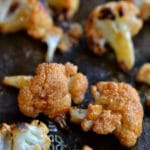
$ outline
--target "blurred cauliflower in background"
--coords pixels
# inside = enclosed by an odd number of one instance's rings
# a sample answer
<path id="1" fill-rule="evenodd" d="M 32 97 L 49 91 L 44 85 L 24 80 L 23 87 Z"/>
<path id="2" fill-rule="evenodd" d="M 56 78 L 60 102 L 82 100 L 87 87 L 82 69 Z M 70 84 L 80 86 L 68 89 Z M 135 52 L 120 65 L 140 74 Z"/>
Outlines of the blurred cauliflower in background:
<path id="1" fill-rule="evenodd" d="M 139 69 L 136 76 L 136 81 L 141 82 L 143 82 L 149 85 L 150 85 L 150 63 L 146 63 L 142 65 Z"/>
<path id="2" fill-rule="evenodd" d="M 112 47 L 115 52 L 117 60 L 118 63 L 122 70 L 126 72 L 130 71 L 134 65 L 135 59 L 134 52 L 134 48 L 132 40 L 132 36 L 135 36 L 139 31 L 142 27 L 142 20 L 137 17 L 139 14 L 139 10 L 132 4 L 128 2 L 122 1 L 120 2 L 110 2 L 99 6 L 95 8 L 89 16 L 86 26 L 86 34 L 88 41 L 90 49 L 96 54 L 98 55 L 102 55 L 106 50 L 106 44 L 108 44 Z"/>
<path id="3" fill-rule="evenodd" d="M 60 21 L 61 20 L 68 19 L 72 18 L 77 11 L 79 7 L 80 0 L 47 0 L 48 3 L 50 7 L 54 12 L 53 11 L 54 15 L 54 16 L 58 17 Z"/>
<path id="4" fill-rule="evenodd" d="M 51 15 L 49 14 L 43 6 L 41 2 L 37 0 L 7 0 L 3 1 L 0 1 L 0 12 L 1 10 L 0 17 L 0 32 L 3 33 L 11 33 L 16 32 L 21 30 L 25 30 L 29 35 L 36 39 L 39 39 L 47 43 L 48 47 L 46 58 L 47 61 L 51 61 L 52 59 L 57 46 L 62 36 L 63 32 L 62 30 L 54 25 Z"/>
<path id="5" fill-rule="evenodd" d="M 137 6 L 140 10 L 140 17 L 145 20 L 149 19 L 150 17 L 150 0 L 129 0 L 127 1 L 131 2 Z"/>

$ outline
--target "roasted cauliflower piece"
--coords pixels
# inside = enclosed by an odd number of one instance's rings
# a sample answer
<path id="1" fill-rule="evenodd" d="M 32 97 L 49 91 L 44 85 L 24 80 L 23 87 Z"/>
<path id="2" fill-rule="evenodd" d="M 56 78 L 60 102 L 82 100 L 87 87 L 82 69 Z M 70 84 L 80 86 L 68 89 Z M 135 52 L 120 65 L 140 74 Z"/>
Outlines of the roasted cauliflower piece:
<path id="1" fill-rule="evenodd" d="M 50 7 L 50 9 L 51 7 L 53 11 L 54 9 L 54 15 L 58 16 L 56 15 L 58 15 L 61 20 L 68 19 L 72 18 L 74 14 L 75 14 L 78 9 L 80 1 L 81 0 L 47 0 Z"/>
<path id="2" fill-rule="evenodd" d="M 128 2 L 120 1 L 122 2 L 110 2 L 106 4 L 98 6 L 90 15 L 87 22 L 86 27 L 86 33 L 90 49 L 96 54 L 98 55 L 102 55 L 106 50 L 105 45 L 106 47 L 106 42 L 107 43 L 112 47 L 115 52 L 119 66 L 126 72 L 132 69 L 135 60 L 134 55 L 134 48 L 132 40 L 132 36 L 136 35 L 138 33 L 142 26 L 142 20 L 137 17 L 138 14 L 139 16 L 139 10 L 132 4 Z"/>
<path id="3" fill-rule="evenodd" d="M 24 149 L 31 150 L 49 150 L 49 149 L 51 142 L 48 136 L 47 135 L 49 131 L 48 130 L 47 126 L 43 123 L 37 120 L 35 120 L 31 122 L 33 123 L 28 124 L 28 123 L 13 124 L 11 125 L 3 124 L 0 130 L 0 149 L 3 150 L 26 150 Z"/>
<path id="4" fill-rule="evenodd" d="M 3 83 L 11 86 L 20 88 L 20 90 L 18 98 L 18 105 L 20 110 L 23 114 L 28 116 L 31 117 L 35 117 L 42 113 L 46 115 L 50 118 L 58 120 L 59 116 L 63 117 L 67 112 L 69 112 L 71 105 L 71 99 L 75 104 L 79 104 L 81 103 L 83 99 L 88 86 L 88 82 L 86 77 L 82 73 L 78 73 L 77 71 L 78 67 L 70 63 L 66 63 L 65 65 L 53 63 L 49 64 L 47 63 L 43 63 L 38 66 L 36 70 L 36 75 L 32 77 L 18 76 L 14 77 L 5 77 Z M 23 78 L 23 83 L 22 81 Z M 26 81 L 27 83 L 24 82 Z"/>
<path id="5" fill-rule="evenodd" d="M 52 59 L 55 50 L 61 38 L 62 34 L 63 33 L 61 29 L 55 26 L 51 17 L 40 2 L 41 1 L 35 0 L 5 0 L 5 3 L 4 1 L 0 1 L 0 9 L 2 6 L 0 17 L 0 32 L 3 33 L 7 33 L 16 32 L 21 30 L 25 30 L 29 35 L 36 39 L 39 39 L 47 43 L 48 47 L 48 51 L 46 56 L 46 60 L 49 61 Z"/>
<path id="6" fill-rule="evenodd" d="M 140 17 L 145 20 L 149 19 L 150 17 L 150 1 L 148 0 L 127 0 L 129 1 L 136 5 L 140 10 Z"/>
<path id="7" fill-rule="evenodd" d="M 136 76 L 136 80 L 139 82 L 143 82 L 150 85 L 150 63 L 146 63 L 142 65 L 138 72 Z"/>
<path id="8" fill-rule="evenodd" d="M 128 84 L 124 83 L 106 82 L 100 82 L 95 85 L 97 86 L 92 86 L 91 90 L 93 97 L 94 95 L 94 100 L 93 104 L 89 104 L 88 108 L 86 109 L 72 108 L 70 112 L 71 117 L 71 121 L 76 123 L 80 123 L 83 130 L 86 131 L 93 130 L 95 133 L 100 134 L 108 134 L 112 133 L 119 139 L 120 143 L 127 147 L 131 147 L 135 145 L 136 142 L 142 131 L 143 112 L 143 108 L 140 102 L 140 99 L 138 94 L 136 90 Z"/>

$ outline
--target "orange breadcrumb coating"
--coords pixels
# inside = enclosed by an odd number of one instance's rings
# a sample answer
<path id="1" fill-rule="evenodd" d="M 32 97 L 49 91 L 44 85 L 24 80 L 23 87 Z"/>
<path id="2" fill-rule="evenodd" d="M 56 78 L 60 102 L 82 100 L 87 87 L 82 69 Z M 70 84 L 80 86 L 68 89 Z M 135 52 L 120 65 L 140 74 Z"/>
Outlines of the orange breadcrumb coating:
<path id="1" fill-rule="evenodd" d="M 136 142 L 142 131 L 143 111 L 142 105 L 141 105 L 139 96 L 136 90 L 128 84 L 124 83 L 106 82 L 100 82 L 95 85 L 97 86 L 92 86 L 91 90 L 93 97 L 94 95 L 94 100 L 93 104 L 90 104 L 87 109 L 85 113 L 85 115 L 80 116 L 80 122 L 83 129 L 85 131 L 93 130 L 95 133 L 100 134 L 108 134 L 113 133 L 119 140 L 121 144 L 127 147 L 131 147 L 135 145 Z M 71 121 L 75 121 L 73 117 L 76 117 L 76 122 L 78 116 L 75 113 L 76 110 L 71 109 Z"/>
<path id="2" fill-rule="evenodd" d="M 77 73 L 77 67 L 72 64 L 68 63 L 64 65 L 55 63 L 51 64 L 43 63 L 38 66 L 36 70 L 36 75 L 33 77 L 28 85 L 20 89 L 20 92 L 18 97 L 18 101 L 19 107 L 21 112 L 26 115 L 31 117 L 35 117 L 39 115 L 40 113 L 44 113 L 46 115 L 51 118 L 55 118 L 58 116 L 64 115 L 70 110 L 71 104 L 71 100 L 78 99 L 80 103 L 83 100 L 88 84 L 87 78 L 82 74 L 81 73 Z M 80 82 L 80 87 L 79 85 Z M 68 88 L 71 87 L 70 89 Z"/>

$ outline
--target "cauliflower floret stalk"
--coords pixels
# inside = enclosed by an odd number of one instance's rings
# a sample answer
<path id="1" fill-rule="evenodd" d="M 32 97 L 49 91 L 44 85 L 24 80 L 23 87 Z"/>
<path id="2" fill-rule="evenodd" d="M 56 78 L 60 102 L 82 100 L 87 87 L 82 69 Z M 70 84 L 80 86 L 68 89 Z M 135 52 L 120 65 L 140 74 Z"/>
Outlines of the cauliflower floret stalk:
<path id="1" fill-rule="evenodd" d="M 47 43 L 48 47 L 48 51 L 46 57 L 46 61 L 51 61 L 55 50 L 63 33 L 61 29 L 55 26 L 51 17 L 44 7 L 43 6 L 40 1 L 36 0 L 7 0 L 3 1 L 0 1 L 0 8 L 2 7 L 0 15 L 0 32 L 3 33 L 9 33 L 16 32 L 21 30 L 25 30 L 29 35 L 36 39 L 42 40 L 43 41 Z"/>
<path id="2" fill-rule="evenodd" d="M 70 63 L 66 63 L 65 65 L 53 63 L 49 64 L 48 63 L 45 63 L 38 65 L 35 76 L 19 76 L 5 77 L 3 81 L 4 84 L 7 85 L 15 87 L 20 89 L 19 95 L 18 98 L 18 105 L 20 110 L 23 114 L 28 116 L 31 117 L 36 117 L 41 113 L 45 114 L 46 115 L 50 118 L 55 120 L 60 126 L 60 127 L 64 128 L 66 127 L 65 118 L 64 120 L 66 113 L 70 112 L 71 105 L 71 101 L 76 104 L 80 104 L 83 101 L 86 90 L 87 90 L 88 84 L 87 78 L 82 73 L 78 73 L 77 71 L 77 67 Z"/>
<path id="3" fill-rule="evenodd" d="M 91 130 L 98 134 L 104 134 L 104 135 L 112 133 L 118 138 L 121 144 L 127 147 L 131 147 L 135 145 L 137 139 L 141 134 L 142 130 L 143 112 L 143 108 L 140 102 L 140 99 L 138 94 L 136 90 L 128 84 L 124 83 L 106 82 L 100 82 L 95 85 L 97 86 L 92 86 L 91 91 L 94 98 L 93 104 L 89 104 L 87 109 L 72 108 L 70 112 L 71 120 L 71 122 L 78 123 L 76 124 L 81 124 L 82 129 L 87 132 L 87 131 Z"/>
<path id="4" fill-rule="evenodd" d="M 132 40 L 132 36 L 136 35 L 138 33 L 142 26 L 142 21 L 136 17 L 139 13 L 139 10 L 135 6 L 130 3 L 126 2 L 111 2 L 106 4 L 99 6 L 95 9 L 94 10 L 89 17 L 86 27 L 86 32 L 89 43 L 91 50 L 100 55 L 104 53 L 106 51 L 105 46 L 107 42 L 111 47 L 112 47 L 115 52 L 119 66 L 126 72 L 127 72 L 133 68 L 135 60 L 134 55 L 134 48 Z"/>
<path id="5" fill-rule="evenodd" d="M 63 20 L 72 18 L 76 12 L 78 10 L 80 1 L 78 0 L 47 0 L 50 7 L 54 12 L 53 11 L 55 17 L 56 16 L 59 20 Z"/>
<path id="6" fill-rule="evenodd" d="M 26 123 L 12 124 L 13 125 L 2 124 L 2 126 L 0 129 L 0 149 L 3 150 L 23 150 L 27 149 L 34 150 L 49 150 L 51 142 L 47 134 L 48 134 L 49 131 L 46 125 L 43 123 L 37 120 L 35 120 L 30 123 L 31 124 Z"/>
<path id="7" fill-rule="evenodd" d="M 137 6 L 140 10 L 140 17 L 145 20 L 149 19 L 150 17 L 150 1 L 148 0 L 127 0 L 133 3 L 133 5 L 134 3 L 136 7 Z"/>

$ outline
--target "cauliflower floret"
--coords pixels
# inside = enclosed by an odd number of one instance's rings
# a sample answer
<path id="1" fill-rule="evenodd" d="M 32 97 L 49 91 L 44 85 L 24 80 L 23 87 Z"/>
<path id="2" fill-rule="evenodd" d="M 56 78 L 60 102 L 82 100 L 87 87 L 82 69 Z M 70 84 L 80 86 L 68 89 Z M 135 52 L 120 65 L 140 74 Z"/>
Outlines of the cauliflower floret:
<path id="1" fill-rule="evenodd" d="M 124 146 L 131 147 L 135 145 L 137 139 L 140 135 L 142 131 L 143 111 L 142 105 L 141 105 L 139 96 L 136 90 L 128 84 L 124 83 L 104 82 L 100 82 L 95 85 L 97 86 L 92 86 L 91 90 L 93 97 L 94 95 L 94 100 L 93 104 L 89 104 L 89 105 L 87 109 L 80 109 L 72 108 L 70 113 L 71 115 L 71 121 L 76 123 L 80 123 L 84 131 L 86 131 L 93 130 L 95 133 L 100 134 L 108 134 L 113 133 L 119 140 Z"/>
<path id="2" fill-rule="evenodd" d="M 69 112 L 71 105 L 71 100 L 73 100 L 73 102 L 77 104 L 81 103 L 84 97 L 88 84 L 87 77 L 80 73 L 77 73 L 77 66 L 72 65 L 74 64 L 66 63 L 65 65 L 53 63 L 51 64 L 43 63 L 38 66 L 36 70 L 36 74 L 34 77 L 30 78 L 26 78 L 27 83 L 25 84 L 24 80 L 22 83 L 24 84 L 17 84 L 22 82 L 16 80 L 22 80 L 22 75 L 21 77 L 16 76 L 16 78 L 14 77 L 5 77 L 3 83 L 11 86 L 20 88 L 20 90 L 18 98 L 18 103 L 20 111 L 24 114 L 31 117 L 35 117 L 42 113 L 53 119 L 59 119 L 56 117 L 62 117 L 68 112 Z M 14 80 L 15 82 L 12 81 Z"/>
<path id="3" fill-rule="evenodd" d="M 136 76 L 136 80 L 139 82 L 143 82 L 146 83 L 150 85 L 150 63 L 146 63 L 142 65 L 138 72 Z"/>
<path id="4" fill-rule="evenodd" d="M 84 146 L 83 146 L 82 150 L 94 150 L 92 148 L 86 145 Z"/>
<path id="5" fill-rule="evenodd" d="M 0 132 L 0 142 L 1 142 L 0 146 L 1 150 L 23 150 L 27 149 L 34 150 L 49 150 L 49 149 L 51 142 L 48 136 L 47 135 L 49 131 L 48 130 L 47 126 L 43 123 L 37 120 L 33 120 L 31 124 L 25 123 L 15 124 L 8 126 L 10 125 L 3 124 L 1 129 Z"/>
<path id="6" fill-rule="evenodd" d="M 128 2 L 124 2 L 122 1 L 120 2 L 112 2 L 99 6 L 96 8 L 94 10 L 90 15 L 87 22 L 86 27 L 86 33 L 90 49 L 96 54 L 100 55 L 104 53 L 106 51 L 105 44 L 107 43 L 114 49 L 117 59 L 118 63 L 123 70 L 127 72 L 127 71 L 131 70 L 134 64 L 134 48 L 131 37 L 138 33 L 142 26 L 142 20 L 136 17 L 139 13 L 139 10 L 132 4 Z"/>
<path id="7" fill-rule="evenodd" d="M 58 16 L 56 15 L 58 15 L 61 20 L 68 19 L 72 17 L 73 17 L 73 16 L 76 12 L 78 9 L 80 1 L 78 0 L 47 0 L 49 5 L 54 11 L 54 15 Z"/>
<path id="8" fill-rule="evenodd" d="M 62 29 L 63 27 L 64 33 L 59 43 L 57 48 L 63 53 L 68 51 L 75 45 L 79 43 L 80 39 L 81 39 L 83 34 L 83 30 L 82 26 L 78 23 L 69 23 L 63 22 L 61 25 Z"/>
<path id="9" fill-rule="evenodd" d="M 140 10 L 140 17 L 145 20 L 149 19 L 150 17 L 150 0 L 127 0 L 129 1 L 136 5 Z"/>
<path id="10" fill-rule="evenodd" d="M 8 33 L 15 32 L 22 30 L 26 30 L 28 34 L 34 38 L 39 39 L 47 43 L 48 47 L 48 52 L 46 56 L 46 60 L 49 61 L 52 59 L 54 52 L 61 38 L 63 32 L 62 31 L 60 28 L 54 26 L 53 21 L 51 17 L 42 5 L 39 0 L 4 0 L 7 2 L 0 1 L 0 7 L 2 7 L 2 11 L 4 9 L 6 10 L 2 12 L 0 16 L 0 32 L 4 33 Z M 4 3 L 5 5 L 2 4 Z"/>

